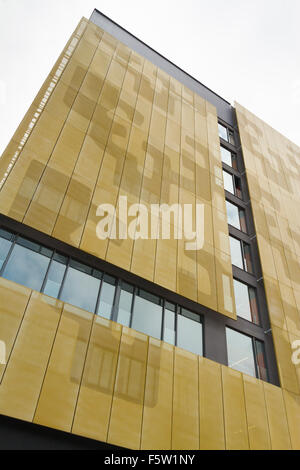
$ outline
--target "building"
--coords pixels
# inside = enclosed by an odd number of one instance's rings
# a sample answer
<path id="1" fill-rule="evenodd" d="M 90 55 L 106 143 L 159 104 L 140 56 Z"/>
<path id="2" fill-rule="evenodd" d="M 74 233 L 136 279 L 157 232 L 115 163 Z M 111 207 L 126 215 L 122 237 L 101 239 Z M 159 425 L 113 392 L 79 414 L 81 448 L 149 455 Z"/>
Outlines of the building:
<path id="1" fill-rule="evenodd" d="M 0 160 L 0 355 L 0 424 L 5 446 L 43 447 L 161 449 L 300 449 L 300 369 L 297 364 L 300 341 L 300 230 L 298 221 L 300 148 L 238 104 L 230 104 L 95 9 L 89 21 L 83 17 L 45 81 Z M 201 247 L 187 250 L 184 238 L 153 235 L 149 239 L 132 236 L 99 238 L 100 204 L 116 205 L 126 195 L 128 207 L 141 202 L 149 212 L 152 205 L 190 204 L 195 220 L 197 203 L 201 209 Z M 112 229 L 125 223 L 119 212 L 108 227 Z M 168 221 L 171 234 L 181 227 L 175 216 Z M 140 228 L 137 220 L 131 229 L 136 235 Z M 163 220 L 159 212 L 153 223 Z"/>

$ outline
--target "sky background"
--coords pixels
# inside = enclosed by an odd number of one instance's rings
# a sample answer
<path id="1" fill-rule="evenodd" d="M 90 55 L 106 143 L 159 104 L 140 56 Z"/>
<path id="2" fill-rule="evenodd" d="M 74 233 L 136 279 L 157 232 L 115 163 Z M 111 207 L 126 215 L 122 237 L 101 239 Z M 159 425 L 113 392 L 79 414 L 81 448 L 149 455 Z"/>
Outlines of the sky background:
<path id="1" fill-rule="evenodd" d="M 0 156 L 60 53 L 82 16 L 89 18 L 95 7 L 207 86 L 233 104 L 237 101 L 300 146 L 300 24 L 300 0 L 185 0 L 180 2 L 176 0 L 152 0 L 148 2 L 141 0 L 0 0 Z"/>

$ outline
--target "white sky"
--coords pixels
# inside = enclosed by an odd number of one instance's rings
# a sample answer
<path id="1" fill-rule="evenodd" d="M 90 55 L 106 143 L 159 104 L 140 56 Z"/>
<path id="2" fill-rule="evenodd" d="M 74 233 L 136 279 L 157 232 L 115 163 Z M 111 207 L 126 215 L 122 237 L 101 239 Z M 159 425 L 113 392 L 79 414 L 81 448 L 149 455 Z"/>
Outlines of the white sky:
<path id="1" fill-rule="evenodd" d="M 185 0 L 180 2 L 176 0 L 50 0 L 0 0 L 0 156 L 8 142 L 65 44 L 82 16 L 89 18 L 95 7 L 233 104 L 236 100 L 300 146 L 299 118 L 300 92 L 300 0 Z"/>

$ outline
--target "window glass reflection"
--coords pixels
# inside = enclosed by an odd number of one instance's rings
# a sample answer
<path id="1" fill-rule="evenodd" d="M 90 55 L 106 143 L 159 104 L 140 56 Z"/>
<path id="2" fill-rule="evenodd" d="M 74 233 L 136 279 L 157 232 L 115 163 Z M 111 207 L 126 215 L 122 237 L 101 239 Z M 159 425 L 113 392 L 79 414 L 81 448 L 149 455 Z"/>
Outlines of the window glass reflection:
<path id="1" fill-rule="evenodd" d="M 234 194 L 234 188 L 233 179 L 232 175 L 227 172 L 223 170 L 223 174 L 224 188 L 226 190 L 233 194 Z"/>
<path id="2" fill-rule="evenodd" d="M 175 312 L 167 309 L 168 308 L 165 308 L 164 313 L 164 325 L 163 340 L 169 343 L 174 345 L 175 343 Z"/>
<path id="3" fill-rule="evenodd" d="M 184 309 L 181 309 L 182 313 L 177 316 L 177 346 L 178 346 L 191 352 L 201 355 L 203 354 L 202 339 L 202 325 L 199 321 L 199 316 L 188 311 Z"/>
<path id="4" fill-rule="evenodd" d="M 228 224 L 229 224 L 246 233 L 246 226 L 245 215 L 244 210 L 239 208 L 235 205 L 228 201 L 226 201 L 226 207 Z"/>
<path id="5" fill-rule="evenodd" d="M 219 137 L 220 137 L 225 140 L 228 141 L 227 128 L 223 126 L 223 125 L 219 123 L 218 125 Z"/>
<path id="6" fill-rule="evenodd" d="M 122 288 L 121 288 L 119 304 L 118 310 L 117 317 L 116 321 L 121 324 L 125 326 L 130 326 L 130 319 L 132 306 L 133 296 L 133 290 L 134 290 L 132 286 L 125 283 L 122 283 Z"/>
<path id="7" fill-rule="evenodd" d="M 132 328 L 151 336 L 160 339 L 161 337 L 162 313 L 162 306 L 156 304 L 137 295 L 135 298 L 133 313 L 132 322 Z"/>
<path id="8" fill-rule="evenodd" d="M 100 282 L 100 280 L 86 273 L 80 271 L 70 266 L 68 269 L 63 288 L 60 298 L 65 302 L 67 302 L 86 310 L 94 313 Z"/>
<path id="9" fill-rule="evenodd" d="M 2 267 L 4 262 L 5 261 L 12 244 L 12 242 L 6 239 L 2 238 L 0 238 L 0 271 Z"/>
<path id="10" fill-rule="evenodd" d="M 112 311 L 113 304 L 115 292 L 115 279 L 110 276 L 106 275 L 104 275 L 104 277 L 101 288 L 100 295 L 100 299 L 97 314 L 108 319 L 110 319 Z"/>
<path id="11" fill-rule="evenodd" d="M 234 238 L 230 236 L 230 242 L 231 258 L 232 264 L 240 268 L 240 269 L 244 269 L 242 251 L 241 242 L 235 238 Z"/>
<path id="12" fill-rule="evenodd" d="M 241 282 L 234 279 L 234 289 L 236 308 L 236 312 L 238 316 L 248 320 L 248 321 L 252 321 L 252 317 L 251 313 L 249 297 L 248 290 L 248 286 L 245 284 Z"/>
<path id="13" fill-rule="evenodd" d="M 232 161 L 231 152 L 223 147 L 221 145 L 221 155 L 222 161 L 226 164 L 230 166 L 232 166 Z"/>
<path id="14" fill-rule="evenodd" d="M 50 261 L 48 257 L 19 244 L 16 244 L 13 249 L 11 254 L 2 274 L 5 278 L 28 287 L 35 290 L 40 291 L 48 266 Z M 39 249 L 39 245 L 33 243 L 34 249 Z M 27 245 L 30 246 L 31 242 Z"/>
<path id="15" fill-rule="evenodd" d="M 44 293 L 47 295 L 57 298 L 59 293 L 64 274 L 66 269 L 66 265 L 54 260 L 52 260 L 47 277 L 47 278 L 44 289 Z"/>
<path id="16" fill-rule="evenodd" d="M 228 366 L 241 372 L 252 376 L 256 377 L 255 361 L 254 357 L 252 339 L 245 335 L 228 328 L 226 328 L 227 351 L 228 353 Z"/>

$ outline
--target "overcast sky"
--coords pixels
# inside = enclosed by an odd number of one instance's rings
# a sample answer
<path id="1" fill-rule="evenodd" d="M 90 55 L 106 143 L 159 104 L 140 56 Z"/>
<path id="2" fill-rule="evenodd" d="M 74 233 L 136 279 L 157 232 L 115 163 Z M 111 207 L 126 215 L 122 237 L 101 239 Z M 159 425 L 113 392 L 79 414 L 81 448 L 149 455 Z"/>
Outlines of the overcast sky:
<path id="1" fill-rule="evenodd" d="M 300 0 L 294 0 L 166 0 L 53 0 L 0 0 L 0 62 L 1 66 L 0 81 L 0 156 L 59 54 L 82 16 L 89 17 L 95 7 L 230 102 L 239 102 L 300 146 L 299 106 L 300 101 Z"/>

